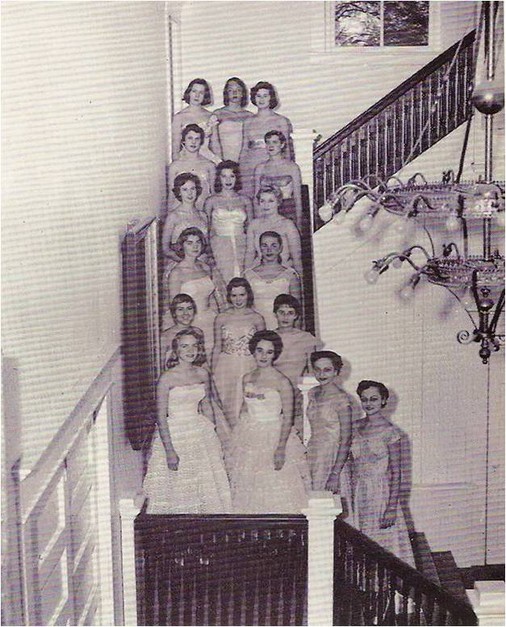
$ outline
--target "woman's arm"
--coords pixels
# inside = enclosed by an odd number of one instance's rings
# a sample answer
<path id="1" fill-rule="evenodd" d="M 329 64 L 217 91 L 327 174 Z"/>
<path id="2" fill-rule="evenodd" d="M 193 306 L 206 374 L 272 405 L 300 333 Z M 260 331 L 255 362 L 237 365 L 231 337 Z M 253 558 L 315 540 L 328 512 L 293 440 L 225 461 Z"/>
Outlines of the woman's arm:
<path id="1" fill-rule="evenodd" d="M 326 483 L 326 489 L 338 494 L 340 490 L 340 475 L 350 451 L 351 441 L 351 424 L 352 412 L 349 405 L 344 408 L 339 408 L 337 412 L 338 418 L 340 425 L 340 440 L 336 460 Z"/>
<path id="2" fill-rule="evenodd" d="M 160 378 L 157 387 L 157 420 L 160 436 L 166 453 L 167 463 L 170 470 L 178 471 L 179 458 L 173 446 L 169 429 L 167 417 L 168 402 L 170 390 L 170 374 L 164 373 Z"/>
<path id="3" fill-rule="evenodd" d="M 172 156 L 171 154 L 173 160 L 177 159 L 179 155 L 181 147 L 182 123 L 182 117 L 180 113 L 178 113 L 173 116 L 172 123 Z"/>
<path id="4" fill-rule="evenodd" d="M 289 249 L 289 254 L 292 260 L 292 265 L 301 278 L 302 276 L 301 243 L 298 229 L 291 220 L 287 219 L 286 223 L 285 233 L 287 238 Z"/>
<path id="5" fill-rule="evenodd" d="M 212 214 L 214 202 L 214 194 L 210 196 L 205 200 L 203 208 L 203 212 L 205 213 L 207 218 L 210 225 L 210 233 L 211 235 L 212 227 Z"/>
<path id="6" fill-rule="evenodd" d="M 257 331 L 265 330 L 266 327 L 264 318 L 261 314 L 257 313 L 257 317 L 255 321 L 255 327 Z"/>
<path id="7" fill-rule="evenodd" d="M 217 364 L 218 358 L 222 350 L 222 334 L 221 329 L 223 317 L 223 314 L 219 314 L 215 317 L 214 324 L 214 345 L 211 357 L 211 362 L 210 366 L 213 373 Z"/>
<path id="8" fill-rule="evenodd" d="M 180 289 L 182 284 L 182 280 L 181 273 L 180 269 L 176 266 L 177 267 L 173 268 L 169 275 L 168 282 L 168 303 L 174 298 L 174 296 L 180 293 Z"/>
<path id="9" fill-rule="evenodd" d="M 280 470 L 283 466 L 285 462 L 286 445 L 293 423 L 293 389 L 289 380 L 283 376 L 278 387 L 281 397 L 283 417 L 279 441 L 274 454 L 274 466 L 275 470 Z"/>
<path id="10" fill-rule="evenodd" d="M 208 178 L 210 187 L 210 191 L 211 195 L 214 194 L 215 187 L 216 167 L 214 163 L 210 162 L 207 167 Z"/>
<path id="11" fill-rule="evenodd" d="M 181 259 L 177 254 L 172 247 L 171 242 L 176 223 L 176 217 L 173 212 L 168 214 L 166 219 L 164 225 L 162 233 L 162 248 L 164 255 L 175 261 L 180 261 Z"/>
<path id="12" fill-rule="evenodd" d="M 302 186 L 300 169 L 297 164 L 293 163 L 293 175 L 292 175 L 294 187 L 294 196 L 296 215 L 297 224 L 300 234 L 302 226 L 302 203 L 301 184 Z"/>
<path id="13" fill-rule="evenodd" d="M 246 237 L 246 243 L 245 262 L 245 270 L 247 270 L 254 267 L 255 263 L 256 253 L 256 236 L 255 221 L 252 221 L 248 226 Z"/>
<path id="14" fill-rule="evenodd" d="M 206 375 L 205 382 L 205 396 L 200 403 L 200 412 L 210 420 L 215 425 L 215 418 L 214 413 L 210 399 L 211 397 L 211 390 L 210 373 L 202 368 Z"/>
<path id="15" fill-rule="evenodd" d="M 210 135 L 209 146 L 210 150 L 218 157 L 222 160 L 222 149 L 218 130 L 219 126 L 219 118 L 214 113 L 209 117 L 208 123 L 211 127 L 211 131 Z M 212 190 L 214 190 L 214 186 L 213 184 Z"/>
<path id="16" fill-rule="evenodd" d="M 254 196 L 256 199 L 256 196 L 260 188 L 260 181 L 265 169 L 265 162 L 262 162 L 256 166 L 254 170 Z"/>
<path id="17" fill-rule="evenodd" d="M 401 475 L 400 471 L 401 451 L 401 445 L 400 440 L 398 440 L 388 445 L 389 459 L 388 471 L 389 473 L 389 497 L 386 509 L 380 521 L 380 528 L 387 528 L 393 526 L 396 521 L 397 512 L 400 489 L 400 481 Z"/>
<path id="18" fill-rule="evenodd" d="M 289 291 L 290 295 L 294 296 L 302 304 L 301 295 L 301 284 L 300 277 L 294 272 L 291 276 L 289 286 Z"/>
<path id="19" fill-rule="evenodd" d="M 246 157 L 248 149 L 248 132 L 250 124 L 249 123 L 250 120 L 254 119 L 253 116 L 244 120 L 242 131 L 242 142 L 241 151 L 239 157 L 239 163 L 241 163 Z"/>
<path id="20" fill-rule="evenodd" d="M 247 233 L 247 228 L 249 224 L 250 224 L 254 217 L 253 206 L 252 202 L 250 198 L 246 196 L 241 196 L 243 203 L 244 209 L 247 215 L 247 219 L 244 225 L 245 230 Z"/>

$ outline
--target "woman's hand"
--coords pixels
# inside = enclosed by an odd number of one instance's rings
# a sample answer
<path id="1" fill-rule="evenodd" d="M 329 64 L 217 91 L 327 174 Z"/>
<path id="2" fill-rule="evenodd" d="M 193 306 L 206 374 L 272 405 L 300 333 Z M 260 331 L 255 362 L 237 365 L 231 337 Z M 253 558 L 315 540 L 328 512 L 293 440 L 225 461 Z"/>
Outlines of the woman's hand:
<path id="1" fill-rule="evenodd" d="M 380 528 L 385 529 L 391 527 L 395 524 L 396 520 L 396 513 L 397 515 L 396 509 L 387 507 L 380 521 Z"/>
<path id="2" fill-rule="evenodd" d="M 285 463 L 285 448 L 284 446 L 282 447 L 277 447 L 274 454 L 274 469 L 277 470 L 281 470 Z"/>
<path id="3" fill-rule="evenodd" d="M 178 456 L 176 452 L 172 449 L 173 450 L 166 451 L 166 457 L 167 463 L 169 470 L 176 471 L 178 470 L 179 462 L 180 461 Z"/>
<path id="4" fill-rule="evenodd" d="M 331 472 L 327 480 L 325 488 L 326 490 L 330 491 L 335 494 L 339 494 L 340 492 L 340 478 L 339 474 L 334 474 L 336 473 Z"/>

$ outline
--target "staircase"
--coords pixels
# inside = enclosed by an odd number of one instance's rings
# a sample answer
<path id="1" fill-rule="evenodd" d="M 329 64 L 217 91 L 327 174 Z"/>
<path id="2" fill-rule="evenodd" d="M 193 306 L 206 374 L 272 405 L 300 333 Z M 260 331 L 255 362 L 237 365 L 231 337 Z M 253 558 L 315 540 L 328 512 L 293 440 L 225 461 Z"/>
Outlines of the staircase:
<path id="1" fill-rule="evenodd" d="M 473 110 L 469 97 L 473 87 L 475 59 L 475 33 L 474 29 L 462 39 L 433 60 L 340 130 L 313 149 L 314 204 L 315 214 L 313 227 L 315 231 L 323 225 L 317 211 L 343 184 L 368 177 L 374 187 L 377 181 L 385 181 L 404 166 L 472 117 Z"/>

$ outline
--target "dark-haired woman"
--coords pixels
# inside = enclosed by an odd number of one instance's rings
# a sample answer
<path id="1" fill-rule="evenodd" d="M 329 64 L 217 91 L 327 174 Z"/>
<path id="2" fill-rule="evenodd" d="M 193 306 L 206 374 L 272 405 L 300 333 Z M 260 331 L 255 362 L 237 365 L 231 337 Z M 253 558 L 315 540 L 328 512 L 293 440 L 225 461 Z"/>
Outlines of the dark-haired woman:
<path id="1" fill-rule="evenodd" d="M 237 77 L 231 77 L 226 81 L 223 92 L 223 98 L 224 106 L 215 110 L 215 114 L 219 121 L 218 131 L 219 135 L 223 158 L 225 160 L 239 161 L 242 144 L 243 124 L 246 119 L 255 115 L 245 108 L 249 100 L 248 93 L 248 89 L 243 81 Z"/>
<path id="2" fill-rule="evenodd" d="M 206 252 L 206 240 L 203 233 L 197 228 L 191 227 L 184 230 L 178 238 L 177 249 L 181 260 L 173 266 L 168 276 L 167 295 L 166 302 L 170 302 L 174 296 L 180 293 L 185 293 L 192 297 L 196 305 L 197 313 L 192 324 L 204 331 L 206 351 L 209 359 L 212 353 L 213 341 L 213 327 L 214 319 L 218 311 L 224 307 L 224 286 L 218 271 L 209 269 L 207 265 L 200 260 L 201 255 Z"/>
<path id="3" fill-rule="evenodd" d="M 223 408 L 229 424 L 235 424 L 242 404 L 242 377 L 256 366 L 248 347 L 249 341 L 256 331 L 265 329 L 265 323 L 261 315 L 253 309 L 253 293 L 249 284 L 245 278 L 233 277 L 227 286 L 227 298 L 230 308 L 216 316 L 214 324 L 214 345 L 212 361 L 212 370 Z"/>
<path id="4" fill-rule="evenodd" d="M 177 199 L 173 192 L 173 188 L 176 178 L 182 173 L 191 173 L 195 175 L 199 178 L 201 190 L 196 202 L 196 206 L 202 210 L 206 198 L 211 194 L 214 187 L 215 171 L 215 166 L 213 162 L 200 154 L 199 150 L 204 140 L 204 132 L 197 124 L 189 124 L 183 129 L 182 138 L 182 149 L 180 154 L 170 164 L 168 170 L 168 212 L 170 213 L 177 205 Z"/>
<path id="5" fill-rule="evenodd" d="M 235 513 L 261 514 L 266 513 L 299 513 L 307 503 L 308 471 L 302 444 L 293 431 L 293 391 L 290 381 L 275 368 L 274 364 L 282 349 L 282 340 L 274 331 L 257 331 L 249 342 L 249 349 L 254 358 L 256 367 L 243 377 L 243 407 L 237 424 L 232 432 L 230 446 L 230 478 L 232 493 L 233 509 Z"/>
<path id="6" fill-rule="evenodd" d="M 179 331 L 172 343 L 172 353 L 167 364 L 167 370 L 161 375 L 157 387 L 157 418 L 158 428 L 153 440 L 147 471 L 143 484 L 144 492 L 148 499 L 147 514 L 209 514 L 228 513 L 231 509 L 230 489 L 223 461 L 220 443 L 215 432 L 213 411 L 210 401 L 210 380 L 208 371 L 201 367 L 205 357 L 202 335 L 193 329 Z"/>
<path id="7" fill-rule="evenodd" d="M 216 193 L 207 199 L 204 208 L 211 221 L 210 242 L 214 258 L 218 268 L 225 282 L 236 276 L 242 276 L 244 269 L 244 263 L 246 244 L 246 227 L 252 217 L 252 205 L 250 199 L 238 193 L 241 188 L 241 182 L 238 163 L 231 161 L 223 161 L 218 166 L 216 171 L 215 188 Z"/>
<path id="8" fill-rule="evenodd" d="M 178 202 L 173 211 L 169 212 L 165 221 L 162 233 L 162 247 L 164 254 L 168 259 L 177 262 L 181 260 L 180 251 L 176 251 L 176 244 L 181 233 L 187 228 L 192 227 L 196 227 L 207 237 L 209 229 L 207 215 L 197 207 L 197 202 L 202 192 L 202 187 L 199 179 L 194 173 L 184 172 L 176 176 L 173 185 L 173 193 Z"/>
<path id="9" fill-rule="evenodd" d="M 196 124 L 203 130 L 205 138 L 199 149 L 201 154 L 215 163 L 221 161 L 221 149 L 216 128 L 218 121 L 217 117 L 205 108 L 208 105 L 212 104 L 212 99 L 210 87 L 207 81 L 201 78 L 196 78 L 191 81 L 186 88 L 182 99 L 188 105 L 172 117 L 172 158 L 176 160 L 181 149 L 182 130 L 189 124 Z"/>
<path id="10" fill-rule="evenodd" d="M 402 431 L 386 418 L 384 410 L 388 403 L 389 391 L 384 384 L 376 381 L 364 380 L 359 383 L 357 391 L 365 416 L 354 423 L 351 449 L 352 455 L 354 498 L 353 504 L 354 518 L 359 529 L 379 544 L 406 562 L 414 566 L 414 560 L 406 524 L 399 499 L 401 476 L 401 443 Z"/>
<path id="11" fill-rule="evenodd" d="M 256 166 L 268 158 L 264 137 L 267 132 L 273 130 L 281 131 L 287 140 L 288 144 L 286 155 L 288 159 L 294 160 L 294 155 L 291 146 L 291 140 L 292 126 L 290 120 L 274 111 L 278 104 L 277 96 L 273 84 L 262 81 L 256 84 L 251 90 L 251 102 L 257 107 L 257 113 L 250 117 L 244 122 L 242 147 L 239 161 L 243 180 L 243 192 L 252 199 L 254 198 L 254 171 Z"/>
<path id="12" fill-rule="evenodd" d="M 333 351 L 316 351 L 311 354 L 310 359 L 314 375 L 319 385 L 309 390 L 309 401 L 307 413 L 311 429 L 311 436 L 307 447 L 309 464 L 311 472 L 313 490 L 330 490 L 348 498 L 350 494 L 343 494 L 344 490 L 340 490 L 340 480 L 341 472 L 350 452 L 352 411 L 351 399 L 348 395 L 338 384 L 337 380 L 342 367 L 342 358 Z"/>

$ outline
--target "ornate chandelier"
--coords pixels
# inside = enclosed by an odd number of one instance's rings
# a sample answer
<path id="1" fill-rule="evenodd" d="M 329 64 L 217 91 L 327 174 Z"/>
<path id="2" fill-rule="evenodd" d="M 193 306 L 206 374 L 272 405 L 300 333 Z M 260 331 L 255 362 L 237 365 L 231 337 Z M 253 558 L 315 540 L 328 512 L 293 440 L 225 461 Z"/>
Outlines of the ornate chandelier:
<path id="1" fill-rule="evenodd" d="M 320 216 L 335 216 L 336 221 L 341 222 L 360 199 L 367 198 L 372 204 L 357 225 L 364 232 L 370 229 L 378 212 L 384 210 L 399 217 L 401 229 L 410 222 L 421 224 L 430 242 L 429 250 L 417 243 L 401 251 L 391 252 L 374 262 L 364 278 L 370 283 L 375 283 L 379 277 L 391 267 L 408 266 L 414 271 L 407 286 L 401 290 L 400 297 L 409 298 L 423 277 L 433 284 L 445 287 L 463 306 L 473 325 L 472 331 L 460 331 L 456 336 L 460 343 L 476 342 L 480 344 L 479 354 L 484 364 L 488 363 L 492 351 L 497 351 L 504 342 L 504 335 L 497 334 L 497 326 L 504 307 L 505 260 L 498 250 L 491 251 L 491 232 L 494 221 L 504 229 L 505 193 L 504 183 L 492 180 L 492 147 L 493 115 L 503 109 L 505 95 L 499 90 L 494 81 L 494 2 L 483 2 L 479 30 L 483 27 L 487 76 L 485 83 L 475 88 L 471 100 L 476 109 L 485 116 L 485 165 L 483 177 L 473 182 L 460 182 L 451 170 L 444 173 L 442 182 L 429 183 L 420 172 L 404 183 L 395 176 L 383 182 L 372 177 L 350 182 L 340 187 L 320 210 Z M 429 216 L 445 220 L 447 230 L 461 232 L 461 248 L 453 241 L 443 245 L 439 255 L 436 251 L 433 239 L 425 224 Z M 471 254 L 468 231 L 468 220 L 478 220 L 481 224 L 481 249 L 478 254 Z M 465 140 L 461 161 L 462 165 L 466 146 Z"/>

